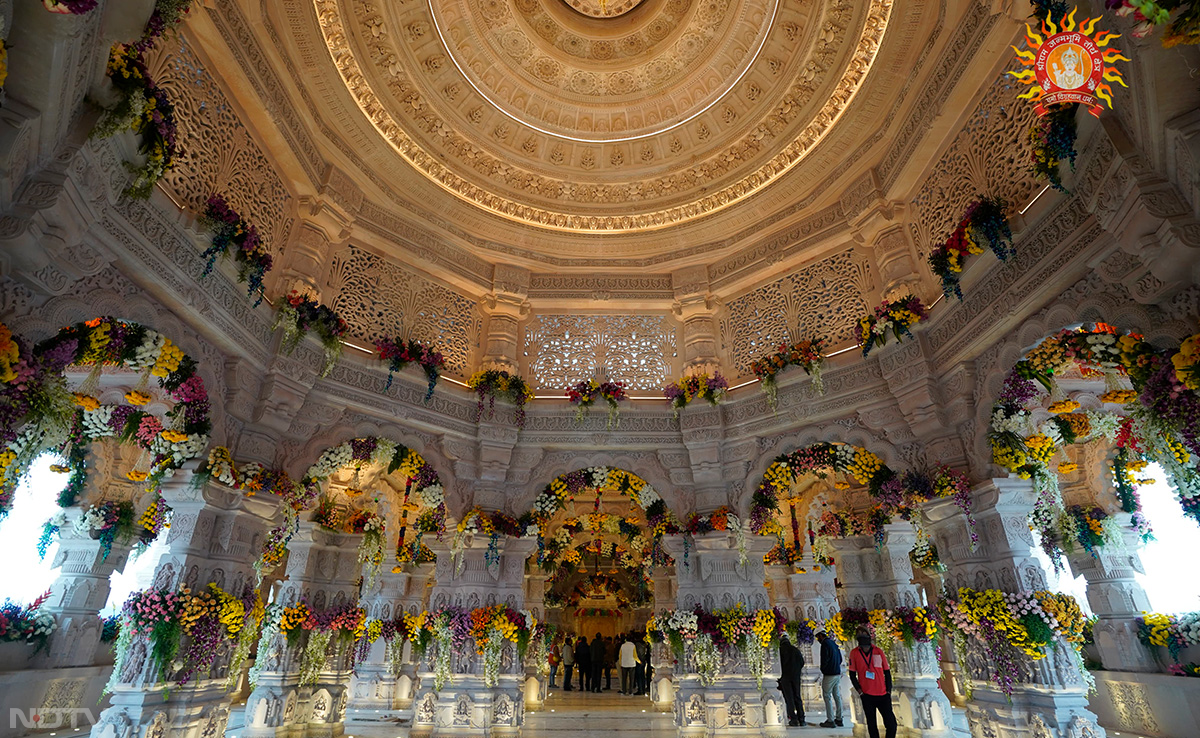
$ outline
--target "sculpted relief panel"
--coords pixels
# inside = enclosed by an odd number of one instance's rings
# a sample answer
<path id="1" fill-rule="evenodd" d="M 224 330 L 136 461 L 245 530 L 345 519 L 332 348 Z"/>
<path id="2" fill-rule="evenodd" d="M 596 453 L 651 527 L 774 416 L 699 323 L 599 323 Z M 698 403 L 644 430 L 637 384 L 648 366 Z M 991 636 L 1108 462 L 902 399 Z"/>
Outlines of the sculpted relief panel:
<path id="1" fill-rule="evenodd" d="M 349 323 L 351 335 L 367 340 L 382 336 L 431 342 L 445 355 L 449 371 L 467 374 L 482 330 L 482 317 L 475 301 L 448 288 L 425 279 L 418 275 L 350 244 L 333 257 L 327 284 L 334 295 L 331 306 Z"/>
<path id="2" fill-rule="evenodd" d="M 285 243 L 292 223 L 291 210 L 292 197 L 267 157 L 243 124 L 211 72 L 204 67 L 181 33 L 165 38 L 149 60 L 151 73 L 159 86 L 167 92 L 175 108 L 180 153 L 175 167 L 166 174 L 164 181 L 176 197 L 196 212 L 203 212 L 207 199 L 214 194 L 222 194 L 240 214 L 255 225 L 267 247 L 276 255 Z"/>
<path id="3" fill-rule="evenodd" d="M 536 387 L 561 389 L 595 376 L 600 367 L 604 367 L 609 379 L 623 381 L 629 390 L 655 390 L 661 388 L 672 374 L 676 350 L 676 328 L 666 315 L 536 315 L 527 326 L 525 356 Z"/>
<path id="4" fill-rule="evenodd" d="M 864 294 L 871 281 L 865 261 L 850 251 L 845 251 L 750 292 L 729 302 L 721 324 L 723 339 L 732 363 L 729 372 L 739 376 L 748 372 L 749 363 L 776 348 L 780 344 L 824 335 L 831 347 L 853 340 L 856 321 L 869 310 Z"/>
<path id="5" fill-rule="evenodd" d="M 1016 98 L 1021 91 L 1012 77 L 1001 76 L 989 89 L 950 147 L 934 168 L 913 202 L 912 234 L 919 253 L 925 258 L 932 248 L 946 239 L 972 200 L 982 195 L 1004 198 L 1011 213 L 1025 206 L 1040 186 L 1030 173 L 1030 150 L 1027 138 L 1029 127 L 1037 118 L 1032 105 Z"/>

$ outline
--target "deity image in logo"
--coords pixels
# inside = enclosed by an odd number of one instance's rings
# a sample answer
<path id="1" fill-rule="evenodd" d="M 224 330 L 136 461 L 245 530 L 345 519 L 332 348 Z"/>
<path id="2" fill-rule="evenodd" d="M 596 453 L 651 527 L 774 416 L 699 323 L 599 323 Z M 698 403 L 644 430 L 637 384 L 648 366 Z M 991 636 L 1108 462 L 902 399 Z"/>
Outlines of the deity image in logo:
<path id="1" fill-rule="evenodd" d="M 1065 90 L 1073 90 L 1082 87 L 1092 75 L 1091 59 L 1080 46 L 1070 43 L 1065 43 L 1050 52 L 1047 60 L 1050 80 L 1059 88 Z"/>

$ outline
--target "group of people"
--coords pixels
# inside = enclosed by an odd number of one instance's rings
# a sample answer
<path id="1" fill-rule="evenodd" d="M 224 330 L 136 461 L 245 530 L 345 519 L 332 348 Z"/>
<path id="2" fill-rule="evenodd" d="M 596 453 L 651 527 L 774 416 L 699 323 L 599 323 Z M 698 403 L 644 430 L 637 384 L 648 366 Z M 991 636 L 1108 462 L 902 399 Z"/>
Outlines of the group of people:
<path id="1" fill-rule="evenodd" d="M 619 692 L 625 695 L 643 695 L 647 693 L 652 671 L 650 664 L 650 648 L 644 637 L 631 633 L 610 637 L 597 633 L 590 643 L 585 637 L 561 639 L 550 651 L 550 688 L 557 688 L 557 674 L 560 667 L 563 671 L 563 691 L 572 691 L 573 675 L 578 672 L 578 690 L 597 693 L 611 689 L 613 668 L 619 668 Z"/>
<path id="2" fill-rule="evenodd" d="M 848 670 L 852 686 L 861 699 L 864 718 L 870 738 L 879 738 L 877 715 L 882 717 L 887 738 L 896 738 L 897 724 L 891 701 L 892 677 L 886 653 L 873 644 L 869 631 L 862 629 L 856 633 L 857 647 L 851 651 Z M 822 696 L 825 704 L 826 720 L 819 725 L 824 728 L 843 727 L 843 704 L 841 694 L 842 653 L 836 642 L 822 631 L 815 635 L 820 644 L 820 663 Z M 780 641 L 780 655 L 781 675 L 778 685 L 784 697 L 789 727 L 807 726 L 801 695 L 801 672 L 806 663 L 803 654 L 785 634 Z"/>

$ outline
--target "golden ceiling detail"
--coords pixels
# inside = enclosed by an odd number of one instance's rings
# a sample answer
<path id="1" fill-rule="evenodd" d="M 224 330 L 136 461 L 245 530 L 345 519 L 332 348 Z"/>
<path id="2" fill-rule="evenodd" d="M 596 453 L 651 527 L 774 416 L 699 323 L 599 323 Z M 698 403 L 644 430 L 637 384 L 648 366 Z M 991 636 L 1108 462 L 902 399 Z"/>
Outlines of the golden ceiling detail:
<path id="1" fill-rule="evenodd" d="M 641 4 L 644 0 L 562 0 L 582 14 L 595 18 L 614 18 L 626 14 Z"/>
<path id="2" fill-rule="evenodd" d="M 342 81 L 364 115 L 394 151 L 431 181 L 468 202 L 522 224 L 567 231 L 633 232 L 669 226 L 714 213 L 760 190 L 796 165 L 829 133 L 866 79 L 887 28 L 894 0 L 809 0 L 781 3 L 773 20 L 767 18 L 773 4 L 744 0 L 648 0 L 629 15 L 631 29 L 608 36 L 587 26 L 604 26 L 606 21 L 576 16 L 558 0 L 434 0 L 384 4 L 362 0 L 313 0 L 323 39 Z M 522 66 L 525 44 L 501 33 L 487 42 L 467 37 L 472 28 L 489 29 L 489 17 L 501 19 L 510 31 L 522 29 L 529 49 L 564 70 L 541 78 Z M 674 130 L 640 140 L 578 141 L 598 128 L 651 131 L 685 118 Z M 548 112 L 606 107 L 636 111 L 640 117 L 589 118 L 590 131 L 574 113 L 568 121 Z M 571 87 L 565 70 L 572 66 L 603 81 L 604 96 Z M 494 85 L 505 94 L 492 101 L 480 95 L 492 64 L 505 64 Z M 658 82 L 647 72 L 656 61 L 673 65 Z M 685 23 L 668 29 L 654 21 L 677 12 Z M 702 49 L 693 56 L 678 51 L 683 41 Z M 687 34 L 707 27 L 717 29 L 709 39 Z M 723 92 L 720 83 L 731 76 L 741 81 Z M 634 48 L 650 40 L 639 55 Z M 474 43 L 475 57 L 464 53 Z M 710 62 L 719 74 L 705 72 Z"/>

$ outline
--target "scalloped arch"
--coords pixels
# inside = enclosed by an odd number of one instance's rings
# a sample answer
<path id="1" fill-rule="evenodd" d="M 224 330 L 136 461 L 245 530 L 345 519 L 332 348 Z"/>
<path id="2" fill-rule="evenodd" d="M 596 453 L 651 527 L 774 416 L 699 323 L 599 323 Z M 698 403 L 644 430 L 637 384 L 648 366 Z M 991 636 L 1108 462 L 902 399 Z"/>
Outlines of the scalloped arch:
<path id="1" fill-rule="evenodd" d="M 544 460 L 536 467 L 531 475 L 531 481 L 521 491 L 519 495 L 509 498 L 510 514 L 521 514 L 531 509 L 536 498 L 550 481 L 570 472 L 593 466 L 605 466 L 634 474 L 653 486 L 662 498 L 668 509 L 678 517 L 690 512 L 690 495 L 685 494 L 681 488 L 671 483 L 670 478 L 655 455 L 614 452 L 594 452 L 589 454 L 570 455 L 570 459 L 558 454 L 548 460 Z"/>

